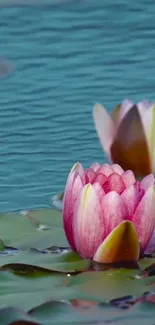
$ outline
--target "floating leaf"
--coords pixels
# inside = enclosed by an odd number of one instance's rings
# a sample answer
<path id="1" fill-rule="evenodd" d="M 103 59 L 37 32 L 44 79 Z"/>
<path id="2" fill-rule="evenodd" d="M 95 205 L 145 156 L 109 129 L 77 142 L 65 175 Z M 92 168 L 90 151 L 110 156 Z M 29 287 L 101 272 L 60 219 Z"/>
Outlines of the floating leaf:
<path id="1" fill-rule="evenodd" d="M 4 244 L 2 240 L 0 238 L 0 252 L 4 251 Z"/>
<path id="2" fill-rule="evenodd" d="M 19 251 L 19 250 L 13 247 L 9 246 L 4 246 L 4 243 L 3 246 L 4 248 L 1 252 L 0 250 L 0 254 L 1 256 L 8 255 L 14 255 L 20 252 Z"/>
<path id="3" fill-rule="evenodd" d="M 28 314 L 21 310 L 16 308 L 11 307 L 7 307 L 5 308 L 0 310 L 0 317 L 1 325 L 35 325 L 39 325 L 39 323 L 35 322 Z"/>
<path id="4" fill-rule="evenodd" d="M 62 225 L 62 217 L 60 212 L 50 209 L 42 209 L 38 211 L 28 211 L 22 214 L 18 213 L 0 214 L 0 237 L 4 242 L 1 248 L 0 255 L 0 325 L 28 325 L 32 324 L 47 325 L 66 325 L 89 324 L 94 325 L 107 323 L 123 325 L 130 325 L 136 321 L 143 325 L 145 324 L 150 325 L 154 324 L 155 312 L 154 304 L 155 298 L 155 279 L 154 272 L 155 258 L 148 256 L 140 260 L 136 263 L 99 264 L 92 261 L 82 260 L 76 253 L 72 252 L 65 237 Z M 9 306 L 15 307 L 12 309 L 3 309 Z M 24 309 L 19 311 L 19 306 Z M 3 315 L 4 322 L 1 321 Z"/>
<path id="5" fill-rule="evenodd" d="M 64 247 L 68 245 L 63 229 L 62 224 L 62 217 L 59 211 L 49 209 L 42 209 L 38 211 L 32 211 L 28 213 L 33 218 L 28 218 L 27 216 L 17 212 L 17 213 L 0 214 L 0 237 L 4 242 L 4 244 L 10 246 L 24 250 L 29 248 L 44 249 L 48 247 L 55 246 L 60 246 Z M 49 230 L 43 231 L 38 231 L 39 225 L 44 225 Z"/>
<path id="6" fill-rule="evenodd" d="M 43 254 L 36 250 L 28 250 L 30 251 L 19 252 L 19 254 L 12 256 L 9 255 L 4 257 L 5 256 L 0 256 L 0 259 L 1 269 L 7 269 L 17 271 L 24 271 L 29 270 L 33 271 L 41 269 L 44 270 L 51 272 L 70 273 L 75 273 L 83 271 L 89 268 L 89 261 L 83 260 L 75 253 L 73 252 L 68 252 L 65 254 Z"/>
<path id="7" fill-rule="evenodd" d="M 0 276 L 0 308 L 6 307 L 10 306 L 19 308 L 23 308 L 26 310 L 33 308 L 40 304 L 41 304 L 50 299 L 54 298 L 58 289 L 58 294 L 60 294 L 59 290 L 63 290 L 66 286 L 68 282 L 68 278 L 66 275 L 62 275 L 56 274 L 58 275 L 48 274 L 43 272 L 35 275 L 36 276 L 31 276 L 31 273 L 28 277 L 23 274 L 23 276 L 19 276 L 8 271 L 2 271 L 1 269 Z M 0 325 L 1 323 L 1 317 L 0 319 Z"/>
<path id="8" fill-rule="evenodd" d="M 144 257 L 146 258 L 140 259 L 138 263 L 140 267 L 143 272 L 142 274 L 144 274 L 148 276 L 152 276 L 155 275 L 155 258 L 148 258 Z"/>
<path id="9" fill-rule="evenodd" d="M 69 285 L 76 293 L 76 298 L 81 299 L 92 300 L 98 302 L 106 302 L 107 300 L 116 299 L 125 296 L 133 295 L 137 297 L 147 291 L 147 283 L 142 279 L 136 279 L 137 271 L 135 270 L 128 270 L 122 269 L 114 270 L 115 269 L 101 272 L 85 272 L 71 278 Z"/>

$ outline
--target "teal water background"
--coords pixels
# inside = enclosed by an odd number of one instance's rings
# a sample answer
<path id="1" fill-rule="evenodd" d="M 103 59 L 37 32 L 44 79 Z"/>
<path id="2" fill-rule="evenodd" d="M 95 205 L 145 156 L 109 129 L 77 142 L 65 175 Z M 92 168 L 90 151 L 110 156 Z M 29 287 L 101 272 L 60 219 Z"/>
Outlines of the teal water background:
<path id="1" fill-rule="evenodd" d="M 99 143 L 94 127 L 92 117 L 92 107 L 97 102 L 101 102 L 111 111 L 112 107 L 121 101 L 125 96 L 137 101 L 145 98 L 151 100 L 155 99 L 155 5 L 153 1 L 146 0 L 140 1 L 115 0 L 73 1 L 55 4 L 46 2 L 41 6 L 34 2 L 32 6 L 20 5 L 20 1 L 0 0 L 0 57 L 11 61 L 15 69 L 8 77 L 0 79 L 0 211 L 33 208 L 48 205 L 51 195 L 62 190 L 69 170 L 74 162 L 81 161 L 86 167 L 94 161 L 102 162 L 106 159 Z"/>

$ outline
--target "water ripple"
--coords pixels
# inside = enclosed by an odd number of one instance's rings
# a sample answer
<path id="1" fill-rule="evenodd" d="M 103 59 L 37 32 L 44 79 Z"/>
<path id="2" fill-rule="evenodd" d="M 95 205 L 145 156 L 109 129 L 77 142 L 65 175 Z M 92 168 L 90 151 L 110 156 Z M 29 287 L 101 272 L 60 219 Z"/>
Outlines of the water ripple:
<path id="1" fill-rule="evenodd" d="M 107 0 L 87 1 L 66 1 L 53 6 L 54 0 L 44 1 L 44 7 L 37 0 L 30 1 L 0 0 L 0 56 L 13 63 L 15 69 L 9 77 L 0 80 L 0 196 L 0 210 L 22 210 L 33 207 L 48 206 L 50 195 L 63 190 L 67 174 L 73 163 L 80 160 L 86 167 L 94 161 L 104 162 L 106 158 L 100 147 L 92 120 L 92 108 L 95 102 L 105 103 L 110 112 L 114 104 L 118 103 L 125 97 L 131 97 L 135 102 L 143 98 L 154 99 L 154 48 L 155 44 L 154 5 L 151 0 L 144 0 L 137 2 L 119 0 L 115 3 L 111 3 Z"/>

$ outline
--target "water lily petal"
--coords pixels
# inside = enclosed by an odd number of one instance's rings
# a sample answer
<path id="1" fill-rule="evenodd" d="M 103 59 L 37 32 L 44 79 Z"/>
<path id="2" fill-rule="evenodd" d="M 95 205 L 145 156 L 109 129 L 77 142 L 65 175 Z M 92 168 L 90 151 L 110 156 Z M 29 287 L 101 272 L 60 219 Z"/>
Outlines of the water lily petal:
<path id="1" fill-rule="evenodd" d="M 150 102 L 147 100 L 143 100 L 141 101 L 137 104 L 138 108 L 145 110 L 149 108 L 150 108 L 150 107 L 152 104 L 152 102 Z"/>
<path id="2" fill-rule="evenodd" d="M 124 117 L 128 112 L 134 105 L 134 104 L 131 100 L 127 99 L 124 99 L 122 103 L 120 108 L 119 121 L 121 122 Z"/>
<path id="3" fill-rule="evenodd" d="M 83 175 L 84 171 L 84 169 L 81 163 L 77 162 L 76 162 L 71 169 L 67 179 L 67 182 L 69 182 L 70 175 L 74 172 L 77 172 L 81 177 Z"/>
<path id="4" fill-rule="evenodd" d="M 139 242 L 137 234 L 135 229 L 132 223 L 128 221 L 124 221 L 116 227 L 109 235 L 100 246 L 97 250 L 94 256 L 93 260 L 99 263 L 113 263 L 121 261 L 135 261 L 138 259 L 139 255 Z"/>
<path id="5" fill-rule="evenodd" d="M 115 125 L 112 119 L 106 110 L 102 105 L 98 104 L 97 103 L 94 107 L 93 112 L 93 116 L 96 128 L 101 144 L 103 148 L 107 154 L 109 158 L 111 157 L 110 150 L 110 148 L 112 144 L 116 132 Z"/>
<path id="6" fill-rule="evenodd" d="M 134 173 L 138 175 L 146 175 L 150 173 L 150 162 L 148 146 L 140 116 L 136 105 L 130 109 L 121 122 L 119 127 L 114 141 L 111 147 L 111 155 L 113 162 L 120 164 L 124 170 L 129 170 L 127 169 L 133 170 Z"/>
<path id="7" fill-rule="evenodd" d="M 116 126 L 117 127 L 119 123 L 119 117 L 121 106 L 123 104 L 117 104 L 114 108 L 111 114 L 111 116 Z"/>
<path id="8" fill-rule="evenodd" d="M 141 102 L 139 103 L 138 104 L 138 108 L 142 123 L 144 130 L 147 143 L 149 150 L 150 160 L 151 166 L 151 170 L 154 174 L 155 172 L 155 132 L 154 134 L 155 126 L 155 103 L 148 103 L 146 107 L 146 103 L 142 102 Z"/>
<path id="9" fill-rule="evenodd" d="M 73 172 L 69 174 L 68 180 L 66 184 L 63 200 L 63 208 L 62 212 L 63 216 L 63 223 L 66 236 L 73 250 L 75 249 L 74 240 L 73 242 L 72 225 L 73 208 L 72 201 L 73 203 L 72 194 L 72 190 L 74 181 L 76 176 L 77 176 L 76 172 Z"/>
<path id="10" fill-rule="evenodd" d="M 128 215 L 129 220 L 131 220 L 136 209 L 140 201 L 141 197 L 138 190 L 135 185 L 131 185 L 125 189 L 121 195 L 121 197 L 123 200 L 125 204 L 127 209 Z"/>
<path id="11" fill-rule="evenodd" d="M 132 219 L 132 221 L 135 226 L 141 245 L 141 251 L 143 252 L 151 238 L 154 229 L 155 223 L 155 190 L 154 186 L 152 186 L 146 191 L 137 208 Z"/>
<path id="12" fill-rule="evenodd" d="M 98 163 L 96 162 L 92 164 L 90 168 L 94 170 L 95 172 L 102 166 Z"/>
<path id="13" fill-rule="evenodd" d="M 136 181 L 136 179 L 133 172 L 134 171 L 128 170 L 122 174 L 122 178 L 125 185 L 127 187 L 134 184 Z"/>
<path id="14" fill-rule="evenodd" d="M 151 252 L 155 251 L 155 230 L 154 228 L 153 234 L 150 241 L 149 242 L 145 250 L 145 253 L 153 253 Z"/>
<path id="15" fill-rule="evenodd" d="M 117 105 L 114 109 L 111 115 L 117 126 L 118 127 L 120 123 L 129 110 L 134 104 L 131 100 L 127 99 L 124 99 L 122 103 Z"/>
<path id="16" fill-rule="evenodd" d="M 89 176 L 88 177 L 88 183 L 92 183 L 93 181 L 96 177 L 96 172 L 91 168 L 89 168 L 85 170 L 85 175 Z"/>
<path id="17" fill-rule="evenodd" d="M 153 174 L 150 174 L 145 177 L 143 179 L 140 183 L 140 188 L 145 190 L 145 191 L 150 187 L 155 184 L 155 179 Z"/>
<path id="18" fill-rule="evenodd" d="M 74 164 L 68 176 L 65 189 L 63 197 L 63 201 L 67 199 L 67 201 L 72 199 L 72 192 L 73 184 L 77 176 L 80 175 L 80 177 L 84 174 L 84 170 L 82 165 L 78 162 L 75 164 Z M 81 182 L 81 177 L 80 180 Z"/>
<path id="19" fill-rule="evenodd" d="M 77 202 L 76 207 L 74 213 L 73 225 L 74 233 L 74 238 L 77 251 L 82 258 L 92 258 L 98 247 L 102 243 L 104 239 L 104 223 L 102 211 L 100 203 L 98 196 L 96 192 L 91 184 L 84 185 L 84 187 Z"/>
<path id="20" fill-rule="evenodd" d="M 126 220 L 128 216 L 126 207 L 121 197 L 117 192 L 113 191 L 109 192 L 110 193 L 105 194 L 101 202 L 102 209 L 103 213 L 104 220 L 106 233 L 105 232 L 106 236 L 120 223 L 124 220 Z"/>
<path id="21" fill-rule="evenodd" d="M 97 174 L 96 178 L 95 178 L 93 183 L 97 183 L 95 182 L 99 183 L 103 188 L 103 186 L 107 180 L 108 179 L 104 174 L 100 173 L 98 174 Z"/>
<path id="22" fill-rule="evenodd" d="M 112 166 L 111 166 L 115 173 L 120 174 L 118 175 L 122 175 L 124 172 L 124 171 L 120 165 L 116 164 L 112 164 Z"/>
<path id="23" fill-rule="evenodd" d="M 103 174 L 107 177 L 114 173 L 114 171 L 112 167 L 111 165 L 110 167 L 110 165 L 106 163 L 99 168 L 101 169 L 98 169 L 97 174 L 103 173 L 101 174 Z"/>
<path id="24" fill-rule="evenodd" d="M 83 183 L 83 185 L 85 185 L 89 183 L 89 178 L 87 174 L 85 173 L 84 173 L 81 178 Z"/>
<path id="25" fill-rule="evenodd" d="M 102 199 L 105 194 L 105 193 L 101 185 L 97 182 L 96 182 L 92 184 L 93 188 L 95 191 L 100 201 L 100 203 Z"/>
<path id="26" fill-rule="evenodd" d="M 150 140 L 149 138 L 150 147 L 149 145 L 150 150 L 150 154 L 151 168 L 152 171 L 155 175 L 155 102 L 152 110 L 152 117 L 150 129 Z"/>
<path id="27" fill-rule="evenodd" d="M 69 175 L 65 190 L 63 202 L 63 209 L 62 213 L 63 217 L 63 223 L 66 236 L 69 243 L 73 250 L 76 250 L 75 244 L 74 242 L 72 225 L 73 217 L 73 212 L 74 206 L 81 190 L 82 190 L 83 186 L 83 184 L 80 175 L 78 175 L 76 171 L 74 171 L 69 174 Z"/>
<path id="28" fill-rule="evenodd" d="M 115 173 L 112 174 L 108 177 L 107 184 L 103 185 L 103 187 L 105 190 L 105 192 L 114 191 L 115 191 L 120 194 L 125 190 L 125 186 L 121 176 L 119 174 Z"/>

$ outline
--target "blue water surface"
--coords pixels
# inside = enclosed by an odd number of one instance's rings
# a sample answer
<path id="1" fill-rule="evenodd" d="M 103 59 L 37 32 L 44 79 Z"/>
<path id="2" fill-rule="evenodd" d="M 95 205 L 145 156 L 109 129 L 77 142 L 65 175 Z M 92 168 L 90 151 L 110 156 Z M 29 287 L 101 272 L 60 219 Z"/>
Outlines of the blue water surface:
<path id="1" fill-rule="evenodd" d="M 152 100 L 155 98 L 155 6 L 153 1 L 146 0 L 136 1 L 121 0 L 67 1 L 55 3 L 45 0 L 42 6 L 34 0 L 32 6 L 24 1 L 0 0 L 0 57 L 10 61 L 15 69 L 5 78 L 0 78 L 0 211 L 36 208 L 43 206 L 48 206 L 50 196 L 62 190 L 69 170 L 74 162 L 81 161 L 86 167 L 94 161 L 102 162 L 106 160 L 97 137 L 92 118 L 92 107 L 97 102 L 101 102 L 111 111 L 113 106 L 121 101 L 125 96 L 137 101 L 144 98 Z"/>

